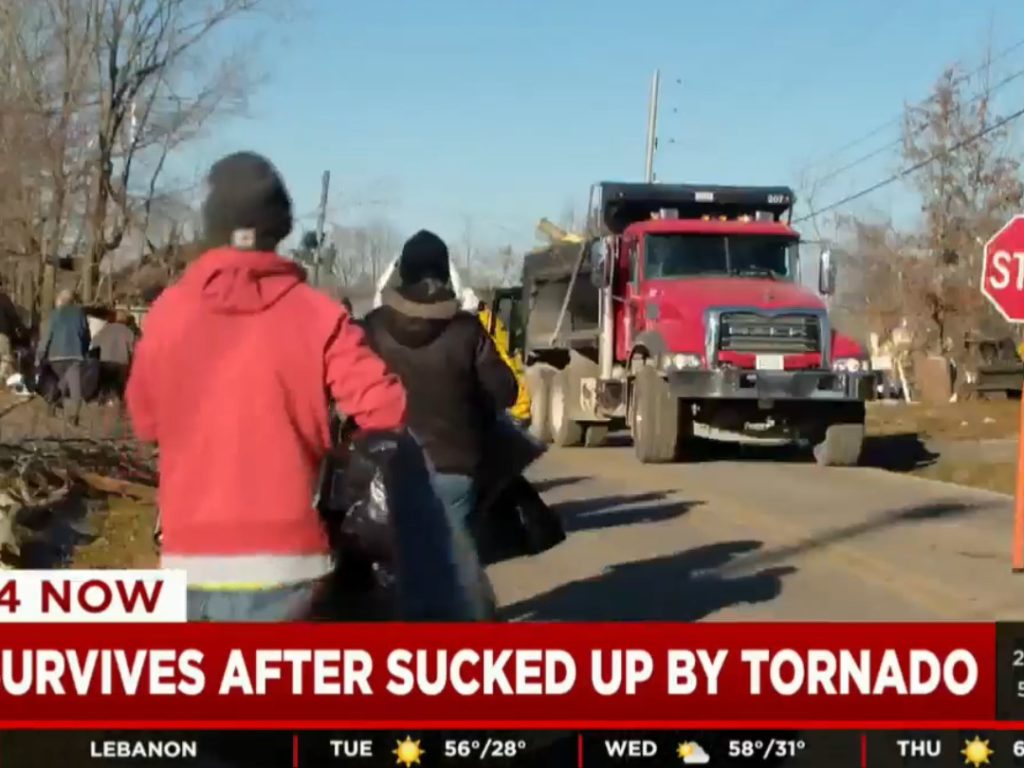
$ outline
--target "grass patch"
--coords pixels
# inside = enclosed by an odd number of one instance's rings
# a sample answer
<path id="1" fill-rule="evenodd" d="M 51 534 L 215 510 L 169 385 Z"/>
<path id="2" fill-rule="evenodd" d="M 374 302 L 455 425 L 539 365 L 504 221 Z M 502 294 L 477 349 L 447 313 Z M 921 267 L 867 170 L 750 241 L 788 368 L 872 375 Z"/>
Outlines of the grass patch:
<path id="1" fill-rule="evenodd" d="M 153 539 L 153 535 L 156 513 L 155 506 L 124 498 L 110 498 L 107 509 L 97 521 L 99 529 L 96 539 L 76 549 L 71 567 L 81 569 L 136 569 L 155 568 L 159 566 L 159 559 Z"/>

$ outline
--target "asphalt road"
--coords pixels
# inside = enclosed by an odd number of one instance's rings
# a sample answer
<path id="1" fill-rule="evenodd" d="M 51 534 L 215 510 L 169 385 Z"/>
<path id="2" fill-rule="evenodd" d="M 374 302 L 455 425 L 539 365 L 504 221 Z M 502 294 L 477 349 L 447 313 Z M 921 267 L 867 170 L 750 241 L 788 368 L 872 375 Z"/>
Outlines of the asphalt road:
<path id="1" fill-rule="evenodd" d="M 1024 620 L 1024 575 L 1010 572 L 1012 501 L 1005 496 L 868 468 L 822 468 L 770 451 L 750 458 L 735 451 L 719 460 L 677 465 L 639 465 L 628 446 L 585 449 L 553 449 L 530 470 L 532 479 L 562 516 L 569 533 L 567 541 L 542 555 L 495 564 L 490 570 L 506 620 L 593 620 L 692 621 L 701 620 Z"/>

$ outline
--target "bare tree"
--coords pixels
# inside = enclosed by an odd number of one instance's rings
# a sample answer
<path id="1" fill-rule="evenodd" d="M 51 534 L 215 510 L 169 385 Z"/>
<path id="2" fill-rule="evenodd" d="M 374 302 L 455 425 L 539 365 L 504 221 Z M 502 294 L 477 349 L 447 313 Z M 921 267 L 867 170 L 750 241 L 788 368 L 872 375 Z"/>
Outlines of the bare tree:
<path id="1" fill-rule="evenodd" d="M 168 150 L 195 136 L 214 114 L 240 107 L 248 81 L 239 56 L 226 56 L 209 67 L 204 57 L 213 51 L 212 38 L 217 29 L 257 8 L 262 0 L 61 0 L 60 18 L 70 25 L 73 11 L 84 14 L 92 34 L 91 60 L 97 97 L 94 113 L 95 170 L 90 211 L 91 246 L 85 251 L 82 267 L 82 294 L 87 301 L 93 295 L 94 269 L 104 255 L 118 246 L 137 212 L 132 203 L 136 169 L 145 164 L 149 150 L 156 149 L 144 186 L 152 195 Z"/>
<path id="2" fill-rule="evenodd" d="M 907 108 L 903 129 L 903 157 L 908 164 L 924 164 L 911 180 L 920 197 L 923 223 L 915 239 L 927 268 L 915 287 L 924 296 L 938 351 L 949 352 L 956 358 L 963 349 L 963 339 L 969 330 L 990 327 L 997 319 L 978 289 L 982 245 L 1011 214 L 1018 211 L 1024 198 L 1019 161 L 1009 151 L 1009 136 L 1005 127 L 994 128 L 999 116 L 994 115 L 988 78 L 972 91 L 968 79 L 954 67 L 942 74 L 926 104 Z"/>

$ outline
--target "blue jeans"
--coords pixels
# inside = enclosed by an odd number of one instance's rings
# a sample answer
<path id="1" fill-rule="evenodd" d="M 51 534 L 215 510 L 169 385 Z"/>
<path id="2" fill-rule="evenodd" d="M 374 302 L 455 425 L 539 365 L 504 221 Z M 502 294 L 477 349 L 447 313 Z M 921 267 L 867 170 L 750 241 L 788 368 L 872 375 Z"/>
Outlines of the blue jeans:
<path id="1" fill-rule="evenodd" d="M 271 587 L 266 589 L 237 591 L 189 589 L 187 595 L 187 620 L 194 622 L 283 622 L 304 620 L 309 612 L 316 587 L 315 582 L 302 582 L 294 584 Z"/>
<path id="2" fill-rule="evenodd" d="M 431 481 L 435 492 L 444 506 L 452 536 L 452 552 L 460 581 L 472 604 L 472 614 L 477 620 L 492 618 L 496 608 L 496 601 L 491 583 L 480 563 L 475 543 L 469 529 L 468 520 L 475 507 L 477 495 L 474 479 L 466 475 L 435 473 Z"/>

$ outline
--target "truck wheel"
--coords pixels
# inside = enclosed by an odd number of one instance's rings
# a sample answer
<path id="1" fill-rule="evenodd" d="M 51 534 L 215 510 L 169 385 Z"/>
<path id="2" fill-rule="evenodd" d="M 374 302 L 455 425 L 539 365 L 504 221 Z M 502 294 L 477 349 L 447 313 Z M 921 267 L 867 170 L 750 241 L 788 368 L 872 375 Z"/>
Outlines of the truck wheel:
<path id="1" fill-rule="evenodd" d="M 828 426 L 825 431 L 824 439 L 813 448 L 814 457 L 819 466 L 854 466 L 858 464 L 862 451 L 865 433 L 865 427 L 863 423 L 841 423 Z"/>
<path id="2" fill-rule="evenodd" d="M 635 375 L 634 388 L 635 403 L 632 430 L 635 454 L 642 463 L 667 463 L 675 460 L 678 454 L 679 432 L 679 402 L 671 393 L 668 384 L 653 367 L 643 366 Z"/>
<path id="3" fill-rule="evenodd" d="M 581 445 L 583 441 L 583 426 L 569 417 L 569 404 L 572 391 L 569 367 L 555 371 L 550 380 L 549 397 L 549 418 L 551 442 L 555 445 L 561 447 L 569 447 Z"/>
<path id="4" fill-rule="evenodd" d="M 584 447 L 599 447 L 604 445 L 607 440 L 609 430 L 607 426 L 603 424 L 592 424 L 586 427 L 583 443 Z"/>
<path id="5" fill-rule="evenodd" d="M 536 439 L 544 443 L 551 442 L 550 433 L 549 411 L 550 399 L 550 385 L 551 369 L 543 366 L 529 366 L 525 373 L 526 384 L 531 403 L 529 433 Z"/>

